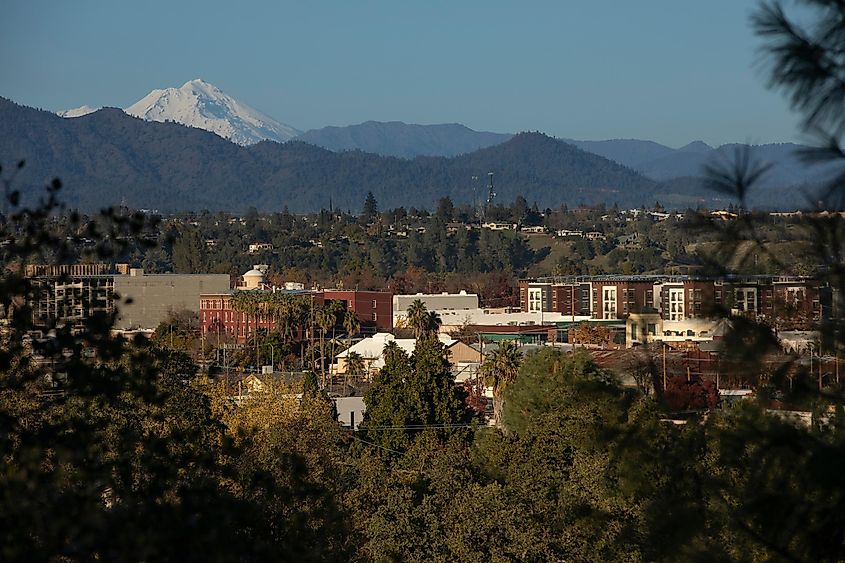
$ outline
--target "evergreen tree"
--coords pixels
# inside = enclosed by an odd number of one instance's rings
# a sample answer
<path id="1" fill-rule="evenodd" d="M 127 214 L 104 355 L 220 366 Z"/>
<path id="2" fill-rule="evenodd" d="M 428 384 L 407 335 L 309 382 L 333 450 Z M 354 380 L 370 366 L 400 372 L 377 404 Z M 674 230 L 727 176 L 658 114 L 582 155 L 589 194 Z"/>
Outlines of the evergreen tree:
<path id="1" fill-rule="evenodd" d="M 395 455 L 407 451 L 421 434 L 427 434 L 443 439 L 460 430 L 461 426 L 470 420 L 471 415 L 464 403 L 463 391 L 455 385 L 444 346 L 434 335 L 428 334 L 418 339 L 414 353 L 410 358 L 394 343 L 388 343 L 384 351 L 385 365 L 376 375 L 365 397 L 366 410 L 361 428 L 364 439 L 376 445 L 385 452 Z"/>
<path id="2" fill-rule="evenodd" d="M 367 223 L 374 222 L 378 216 L 378 207 L 376 199 L 370 190 L 367 194 L 364 204 L 362 214 L 362 220 Z"/>
<path id="3" fill-rule="evenodd" d="M 446 223 L 452 221 L 455 209 L 451 198 L 447 197 L 443 197 L 438 200 L 437 207 L 436 216 L 439 221 Z"/>

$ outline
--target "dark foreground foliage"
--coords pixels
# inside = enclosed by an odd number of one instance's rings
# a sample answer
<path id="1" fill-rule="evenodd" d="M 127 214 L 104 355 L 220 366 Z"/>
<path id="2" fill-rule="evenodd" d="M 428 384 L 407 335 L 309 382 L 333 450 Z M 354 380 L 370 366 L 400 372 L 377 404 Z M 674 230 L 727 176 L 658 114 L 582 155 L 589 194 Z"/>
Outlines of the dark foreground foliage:
<path id="1" fill-rule="evenodd" d="M 800 397 L 817 411 L 807 426 L 766 412 L 766 397 L 679 424 L 669 423 L 662 393 L 646 397 L 622 386 L 585 356 L 546 349 L 524 358 L 515 374 L 500 361 L 488 366 L 500 392 L 502 429 L 477 426 L 459 391 L 447 384 L 437 341 L 423 333 L 421 346 L 411 358 L 395 350 L 367 399 L 368 411 L 362 434 L 347 435 L 334 423 L 331 405 L 311 378 L 299 386 L 271 386 L 237 407 L 220 387 L 201 377 L 183 353 L 111 336 L 112 317 L 32 333 L 28 303 L 34 289 L 21 272 L 26 262 L 60 263 L 68 256 L 67 239 L 55 235 L 48 217 L 57 210 L 58 181 L 46 191 L 42 204 L 24 210 L 8 182 L 2 229 L 0 396 L 0 555 L 3 560 L 107 560 L 714 561 L 840 561 L 845 559 L 845 422 L 840 389 L 829 388 Z M 786 89 L 814 127 L 828 126 L 831 154 L 842 122 L 842 46 L 845 35 L 845 9 L 840 2 L 805 1 L 818 16 L 816 29 L 805 32 L 793 26 L 776 3 L 760 11 L 756 22 L 778 58 L 773 81 Z M 100 259 L 120 254 L 122 244 L 145 244 L 144 217 L 105 212 L 97 238 Z M 838 227 L 819 218 L 815 251 L 833 286 L 842 289 L 842 243 Z M 770 329 L 736 322 L 742 333 L 728 340 L 741 348 L 728 351 L 751 370 L 759 368 L 748 342 L 768 342 Z M 724 230 L 725 242 L 754 238 L 754 222 L 742 220 Z M 732 180 L 740 205 L 754 179 L 739 166 Z M 822 328 L 827 345 L 841 351 L 842 330 L 838 320 Z M 682 397 L 710 403 L 708 390 L 686 390 Z M 769 378 L 774 389 L 784 392 L 780 373 Z M 713 178 L 725 189 L 732 177 L 716 173 Z M 839 178 L 830 185 L 829 197 L 842 192 Z"/>

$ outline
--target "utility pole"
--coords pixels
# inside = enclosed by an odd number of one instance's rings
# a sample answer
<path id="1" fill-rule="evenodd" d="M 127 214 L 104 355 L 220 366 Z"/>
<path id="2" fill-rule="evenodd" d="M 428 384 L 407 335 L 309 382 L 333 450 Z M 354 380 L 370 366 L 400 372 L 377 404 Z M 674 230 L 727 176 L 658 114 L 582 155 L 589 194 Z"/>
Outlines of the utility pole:
<path id="1" fill-rule="evenodd" d="M 479 176 L 475 175 L 471 176 L 472 181 L 473 197 L 473 209 L 475 214 L 479 214 L 479 207 L 477 195 L 477 191 Z"/>
<path id="2" fill-rule="evenodd" d="M 810 345 L 809 350 L 809 371 L 812 376 L 813 368 L 813 349 L 812 345 Z"/>
<path id="3" fill-rule="evenodd" d="M 314 370 L 315 365 L 314 348 L 313 342 L 314 332 L 314 302 L 313 291 L 310 296 L 309 321 L 309 327 L 308 338 L 311 355 L 310 369 Z M 325 379 L 323 379 L 322 384 L 322 388 L 325 388 Z"/>
<path id="4" fill-rule="evenodd" d="M 483 398 L 485 402 L 485 414 L 486 412 L 486 397 L 484 393 L 484 386 L 482 380 L 483 349 L 483 338 L 480 332 L 478 333 L 479 353 L 479 366 L 476 375 L 476 387 L 479 397 Z"/>

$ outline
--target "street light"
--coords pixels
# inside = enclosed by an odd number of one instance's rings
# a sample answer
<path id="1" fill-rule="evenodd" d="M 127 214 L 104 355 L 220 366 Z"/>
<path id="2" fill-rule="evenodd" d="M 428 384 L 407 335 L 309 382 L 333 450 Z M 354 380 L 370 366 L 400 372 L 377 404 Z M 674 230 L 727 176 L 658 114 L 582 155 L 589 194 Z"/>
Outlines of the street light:
<path id="1" fill-rule="evenodd" d="M 265 343 L 261 346 L 263 347 L 268 346 L 271 348 L 271 367 L 275 372 L 275 363 L 274 358 L 275 346 L 271 343 Z"/>

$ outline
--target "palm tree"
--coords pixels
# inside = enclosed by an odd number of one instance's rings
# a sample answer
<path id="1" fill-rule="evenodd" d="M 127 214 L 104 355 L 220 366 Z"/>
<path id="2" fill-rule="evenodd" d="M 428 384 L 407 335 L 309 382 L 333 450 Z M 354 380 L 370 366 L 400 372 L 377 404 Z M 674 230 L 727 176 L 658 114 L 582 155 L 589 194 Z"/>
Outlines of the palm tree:
<path id="1" fill-rule="evenodd" d="M 249 316 L 257 314 L 258 308 L 258 302 L 255 294 L 250 291 L 236 290 L 233 294 L 231 300 L 232 307 L 236 312 L 245 314 L 245 339 L 249 334 Z M 236 315 L 236 337 L 238 336 L 240 315 Z"/>
<path id="2" fill-rule="evenodd" d="M 436 334 L 439 330 L 442 324 L 442 320 L 438 313 L 434 311 L 430 311 L 425 314 L 423 318 L 423 324 L 424 332 L 431 334 Z"/>
<path id="3" fill-rule="evenodd" d="M 293 319 L 293 304 L 289 296 L 280 295 L 273 303 L 273 312 L 276 322 L 277 329 L 282 335 L 283 342 L 287 342 L 289 334 L 291 330 Z"/>
<path id="4" fill-rule="evenodd" d="M 351 347 L 351 342 L 352 336 L 360 330 L 360 323 L 357 316 L 354 311 L 346 310 L 343 317 L 342 323 L 347 335 L 347 343 L 346 348 L 348 351 Z M 348 386 L 348 376 L 350 373 L 347 366 L 345 382 Z M 350 354 L 354 354 L 352 351 Z"/>
<path id="5" fill-rule="evenodd" d="M 325 358 L 325 335 L 336 323 L 336 316 L 330 305 L 326 304 L 316 310 L 315 314 L 316 322 L 320 329 L 320 348 L 321 360 L 320 362 L 324 386 L 326 381 Z"/>
<path id="6" fill-rule="evenodd" d="M 364 371 L 365 368 L 363 359 L 361 355 L 356 352 L 349 352 L 347 355 L 346 369 L 346 373 L 353 376 L 361 375 Z"/>
<path id="7" fill-rule="evenodd" d="M 414 330 L 415 338 L 419 338 L 425 330 L 427 310 L 425 305 L 420 299 L 415 299 L 407 309 L 408 325 Z"/>
<path id="8" fill-rule="evenodd" d="M 404 354 L 404 352 L 394 340 L 391 340 L 386 343 L 383 350 L 383 355 L 384 361 L 386 365 L 392 362 L 396 358 L 398 354 Z"/>
<path id="9" fill-rule="evenodd" d="M 499 343 L 497 349 L 489 354 L 480 369 L 487 381 L 488 385 L 492 385 L 494 398 L 494 420 L 497 427 L 501 427 L 504 399 L 503 395 L 506 388 L 516 379 L 522 358 L 521 353 L 513 342 L 505 341 Z"/>
<path id="10" fill-rule="evenodd" d="M 346 310 L 343 319 L 342 323 L 347 335 L 347 350 L 351 345 L 351 340 L 354 334 L 357 334 L 360 330 L 360 323 L 355 313 L 350 310 Z"/>
<path id="11" fill-rule="evenodd" d="M 332 316 L 332 324 L 331 329 L 332 333 L 330 351 L 330 364 L 334 361 L 336 347 L 335 346 L 337 341 L 336 336 L 336 330 L 339 320 L 343 321 L 343 315 L 346 309 L 341 301 L 337 300 L 330 300 L 327 305 L 329 311 Z"/>

